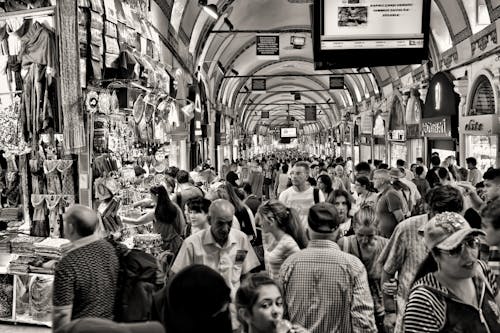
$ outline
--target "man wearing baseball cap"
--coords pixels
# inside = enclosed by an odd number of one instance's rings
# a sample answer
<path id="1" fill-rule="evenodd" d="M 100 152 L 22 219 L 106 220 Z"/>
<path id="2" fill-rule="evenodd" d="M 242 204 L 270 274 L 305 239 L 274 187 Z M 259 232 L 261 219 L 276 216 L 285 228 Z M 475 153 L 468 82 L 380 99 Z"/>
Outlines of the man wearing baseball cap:
<path id="1" fill-rule="evenodd" d="M 285 300 L 290 320 L 304 327 L 313 333 L 336 332 L 342 333 L 353 332 L 377 332 L 374 316 L 374 307 L 370 292 L 365 268 L 361 261 L 356 257 L 341 251 L 339 247 L 334 241 L 337 237 L 340 218 L 335 207 L 332 203 L 317 203 L 310 208 L 307 220 L 307 233 L 310 240 L 307 248 L 300 251 L 289 257 L 283 264 L 280 271 L 280 281 L 283 286 Z"/>
<path id="2" fill-rule="evenodd" d="M 499 300 L 497 287 L 494 275 L 485 263 L 478 260 L 479 246 L 480 242 L 478 236 L 486 234 L 482 230 L 471 228 L 467 221 L 460 214 L 453 212 L 445 212 L 435 216 L 419 230 L 423 235 L 425 245 L 429 252 L 428 256 L 417 273 L 404 314 L 404 332 L 410 333 L 423 332 L 500 332 L 500 312 L 497 305 Z"/>

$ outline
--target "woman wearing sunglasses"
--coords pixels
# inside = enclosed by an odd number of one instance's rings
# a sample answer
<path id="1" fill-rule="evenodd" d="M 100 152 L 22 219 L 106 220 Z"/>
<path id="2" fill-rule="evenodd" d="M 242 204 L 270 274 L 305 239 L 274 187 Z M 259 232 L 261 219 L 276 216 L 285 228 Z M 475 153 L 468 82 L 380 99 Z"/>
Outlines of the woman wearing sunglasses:
<path id="1" fill-rule="evenodd" d="M 431 251 L 418 271 L 410 293 L 404 316 L 404 332 L 500 332 L 500 312 L 498 306 L 500 300 L 494 276 L 485 263 L 478 260 L 479 244 L 479 235 L 484 235 L 484 231 L 477 229 L 472 229 L 464 218 L 456 213 L 446 212 L 434 216 L 422 229 L 425 245 Z"/>

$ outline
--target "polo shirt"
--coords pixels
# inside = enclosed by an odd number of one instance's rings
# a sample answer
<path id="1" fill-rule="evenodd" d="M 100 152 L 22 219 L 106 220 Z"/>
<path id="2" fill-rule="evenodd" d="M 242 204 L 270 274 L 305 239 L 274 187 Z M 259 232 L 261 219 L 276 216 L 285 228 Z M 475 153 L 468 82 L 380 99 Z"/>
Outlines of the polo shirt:
<path id="1" fill-rule="evenodd" d="M 200 264 L 208 266 L 220 273 L 230 288 L 233 298 L 240 285 L 241 276 L 246 274 L 256 267 L 261 265 L 248 239 L 246 234 L 233 228 L 230 230 L 227 243 L 222 247 L 215 241 L 210 228 L 198 232 L 185 239 L 177 256 L 171 268 L 172 272 L 177 273 L 185 267 L 195 264 Z"/>
<path id="2" fill-rule="evenodd" d="M 95 234 L 80 239 L 72 243 L 58 264 L 55 272 L 53 292 L 53 306 L 61 308 L 72 306 L 71 320 L 86 317 L 92 317 L 108 319 L 113 319 L 113 314 L 117 289 L 117 282 L 119 270 L 119 260 L 113 246 L 108 241 L 98 238 Z"/>

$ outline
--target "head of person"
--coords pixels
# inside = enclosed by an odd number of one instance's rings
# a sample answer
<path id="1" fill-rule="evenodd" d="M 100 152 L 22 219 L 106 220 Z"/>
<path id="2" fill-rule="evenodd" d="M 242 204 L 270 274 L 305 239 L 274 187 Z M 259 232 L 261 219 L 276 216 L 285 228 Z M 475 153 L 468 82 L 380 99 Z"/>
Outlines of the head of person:
<path id="1" fill-rule="evenodd" d="M 176 179 L 179 184 L 185 184 L 189 183 L 189 173 L 185 170 L 180 170 L 177 172 Z"/>
<path id="2" fill-rule="evenodd" d="M 416 177 L 421 178 L 425 178 L 424 175 L 424 168 L 421 166 L 417 166 L 415 169 L 415 173 Z"/>
<path id="3" fill-rule="evenodd" d="M 450 166 L 454 166 L 456 164 L 456 160 L 455 156 L 451 155 L 449 155 L 445 160 L 447 161 Z"/>
<path id="4" fill-rule="evenodd" d="M 305 185 L 309 177 L 310 171 L 309 164 L 306 162 L 298 161 L 293 167 L 291 173 L 291 177 L 292 185 L 294 186 L 301 187 Z"/>
<path id="5" fill-rule="evenodd" d="M 223 161 L 224 165 L 229 166 L 230 164 L 230 163 L 229 159 L 225 158 Z"/>
<path id="6" fill-rule="evenodd" d="M 467 181 L 469 173 L 469 172 L 465 167 L 464 169 L 463 167 L 458 169 L 458 178 L 460 178 L 456 180 L 460 181 Z"/>
<path id="7" fill-rule="evenodd" d="M 227 242 L 232 225 L 234 213 L 235 213 L 234 207 L 229 201 L 222 199 L 217 199 L 210 204 L 209 210 L 209 214 L 208 218 L 210 225 L 211 233 L 215 241 L 220 244 L 224 244 Z"/>
<path id="8" fill-rule="evenodd" d="M 230 289 L 221 275 L 210 267 L 203 265 L 191 265 L 178 272 L 169 282 L 167 286 L 167 302 L 166 327 L 168 332 L 188 333 L 207 332 L 216 332 L 231 333 L 232 329 L 229 305 L 231 302 Z"/>
<path id="9" fill-rule="evenodd" d="M 491 201 L 496 199 L 496 198 L 500 197 L 500 168 L 491 168 L 485 172 L 483 176 L 484 182 L 484 194 L 487 201 Z"/>
<path id="10" fill-rule="evenodd" d="M 336 168 L 332 165 L 327 168 L 327 172 L 330 178 L 333 180 L 336 175 L 335 169 Z"/>
<path id="11" fill-rule="evenodd" d="M 482 222 L 482 228 L 486 233 L 486 242 L 491 246 L 500 246 L 500 198 L 497 197 L 482 208 L 481 212 Z"/>
<path id="12" fill-rule="evenodd" d="M 252 187 L 250 183 L 246 182 L 243 185 L 243 190 L 247 196 L 252 194 Z"/>
<path id="13" fill-rule="evenodd" d="M 287 163 L 283 163 L 283 166 L 282 164 L 281 169 L 282 173 L 287 174 L 289 169 L 289 167 Z"/>
<path id="14" fill-rule="evenodd" d="M 476 158 L 472 157 L 470 157 L 466 158 L 466 160 L 467 168 L 470 169 L 475 168 L 477 166 L 477 162 Z"/>
<path id="15" fill-rule="evenodd" d="M 369 164 L 366 162 L 359 162 L 355 167 L 356 177 L 365 176 L 368 178 L 370 178 L 371 169 L 370 164 Z"/>
<path id="16" fill-rule="evenodd" d="M 301 224 L 299 215 L 294 209 L 288 207 L 278 200 L 270 200 L 261 205 L 258 209 L 256 216 L 256 224 L 262 227 L 263 232 L 275 234 L 275 231 L 280 230 L 291 236 L 297 243 L 297 244 L 301 249 L 307 247 L 307 238 Z"/>
<path id="17" fill-rule="evenodd" d="M 392 181 L 397 180 L 404 177 L 405 175 L 405 171 L 403 168 L 399 167 L 397 168 L 391 168 L 389 171 L 390 176 Z"/>
<path id="18" fill-rule="evenodd" d="M 337 165 L 335 168 L 336 175 L 340 177 L 344 176 L 344 169 L 342 165 Z"/>
<path id="19" fill-rule="evenodd" d="M 400 168 L 404 168 L 406 163 L 404 160 L 400 159 L 399 158 L 396 162 L 396 166 L 399 168 L 402 167 Z"/>
<path id="20" fill-rule="evenodd" d="M 391 177 L 389 171 L 390 170 L 382 169 L 378 169 L 374 171 L 373 176 L 373 184 L 375 188 L 379 191 L 383 190 L 384 189 L 391 184 Z"/>
<path id="21" fill-rule="evenodd" d="M 437 214 L 447 212 L 454 212 L 458 213 L 462 212 L 464 206 L 464 202 L 463 197 L 459 189 L 453 186 L 449 185 L 446 185 L 433 188 L 426 194 L 425 200 L 428 206 L 431 217 Z"/>
<path id="22" fill-rule="evenodd" d="M 389 170 L 390 169 L 388 164 L 386 163 L 379 163 L 377 167 L 377 169 L 385 170 Z"/>
<path id="23" fill-rule="evenodd" d="M 417 165 L 422 166 L 424 165 L 424 161 L 422 157 L 417 157 L 416 160 Z"/>
<path id="24" fill-rule="evenodd" d="M 188 222 L 195 226 L 199 226 L 208 223 L 208 216 L 209 208 L 211 204 L 211 201 L 205 198 L 201 197 L 198 197 L 190 199 L 186 202 L 185 209 L 185 215 Z"/>
<path id="25" fill-rule="evenodd" d="M 443 167 L 439 167 L 437 170 L 437 174 L 441 182 L 450 181 L 451 179 L 450 174 L 447 168 Z"/>
<path id="26" fill-rule="evenodd" d="M 372 207 L 368 206 L 364 206 L 354 215 L 353 220 L 353 227 L 357 241 L 361 248 L 368 250 L 373 250 L 375 245 L 375 236 L 377 232 L 377 227 L 374 225 L 375 221 L 375 211 Z"/>
<path id="27" fill-rule="evenodd" d="M 435 262 L 435 271 L 437 271 L 445 277 L 452 280 L 471 278 L 475 273 L 475 266 L 478 260 L 479 244 L 479 240 L 477 236 L 486 234 L 481 229 L 472 229 L 464 217 L 457 213 L 453 212 L 445 212 L 436 215 L 418 231 L 423 235 L 426 248 L 429 250 L 431 255 Z"/>
<path id="28" fill-rule="evenodd" d="M 355 183 L 355 191 L 359 194 L 363 194 L 367 192 L 374 192 L 373 186 L 371 181 L 365 176 L 360 176 L 362 177 L 357 177 Z"/>
<path id="29" fill-rule="evenodd" d="M 181 223 L 177 217 L 178 216 L 178 212 L 177 208 L 173 202 L 170 199 L 169 195 L 166 189 L 163 185 L 158 185 L 150 188 L 151 199 L 155 202 L 155 218 L 157 222 L 169 224 L 173 221 L 176 225 L 177 230 L 179 230 L 183 227 L 179 224 Z"/>
<path id="30" fill-rule="evenodd" d="M 327 194 L 331 192 L 333 190 L 331 178 L 327 175 L 321 174 L 323 175 L 319 175 L 317 179 L 317 187 L 322 191 Z"/>
<path id="31" fill-rule="evenodd" d="M 238 319 L 244 327 L 245 332 L 263 332 L 276 333 L 279 324 L 283 318 L 284 310 L 284 302 L 280 286 L 265 273 L 255 273 L 249 275 L 241 284 L 236 294 L 235 301 L 238 315 Z"/>
<path id="32" fill-rule="evenodd" d="M 93 235 L 99 223 L 98 217 L 94 210 L 86 206 L 78 204 L 74 204 L 67 210 L 63 217 L 63 223 L 64 237 L 72 242 L 82 238 L 87 237 Z"/>
<path id="33" fill-rule="evenodd" d="M 310 240 L 329 240 L 336 241 L 338 232 L 338 228 L 341 222 L 337 210 L 333 204 L 325 202 L 321 203 L 318 203 L 314 205 L 309 209 L 306 232 Z"/>
<path id="34" fill-rule="evenodd" d="M 169 176 L 165 176 L 165 184 L 164 184 L 166 188 L 168 193 L 170 194 L 174 193 L 175 187 L 176 185 L 175 180 L 173 177 Z"/>
<path id="35" fill-rule="evenodd" d="M 441 163 L 441 158 L 440 160 L 439 156 L 433 155 L 431 158 L 431 163 L 432 167 L 439 167 Z"/>
<path id="36" fill-rule="evenodd" d="M 235 171 L 231 171 L 227 173 L 226 177 L 226 181 L 232 185 L 233 186 L 238 187 L 238 186 L 237 182 L 239 178 Z"/>
<path id="37" fill-rule="evenodd" d="M 348 219 L 352 205 L 349 194 L 346 191 L 342 190 L 335 190 L 333 194 L 333 203 L 336 209 L 341 223 L 345 222 Z"/>

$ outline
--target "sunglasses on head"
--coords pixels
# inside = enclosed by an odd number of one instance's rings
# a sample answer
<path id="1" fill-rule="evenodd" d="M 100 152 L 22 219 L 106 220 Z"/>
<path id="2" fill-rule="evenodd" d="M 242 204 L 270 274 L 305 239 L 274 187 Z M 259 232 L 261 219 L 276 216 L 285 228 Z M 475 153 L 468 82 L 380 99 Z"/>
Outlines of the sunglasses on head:
<path id="1" fill-rule="evenodd" d="M 463 254 L 465 247 L 467 247 L 471 249 L 478 249 L 480 244 L 480 241 L 478 237 L 472 237 L 466 239 L 456 247 L 450 250 L 439 250 L 440 252 L 445 253 L 451 257 L 457 257 Z"/>

